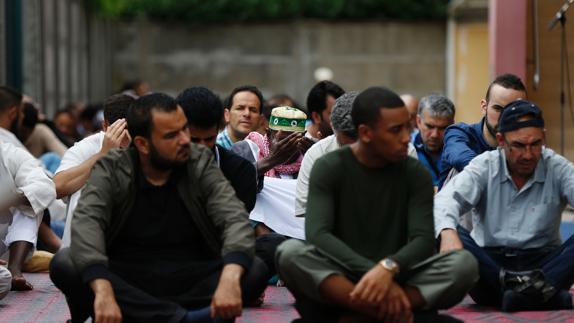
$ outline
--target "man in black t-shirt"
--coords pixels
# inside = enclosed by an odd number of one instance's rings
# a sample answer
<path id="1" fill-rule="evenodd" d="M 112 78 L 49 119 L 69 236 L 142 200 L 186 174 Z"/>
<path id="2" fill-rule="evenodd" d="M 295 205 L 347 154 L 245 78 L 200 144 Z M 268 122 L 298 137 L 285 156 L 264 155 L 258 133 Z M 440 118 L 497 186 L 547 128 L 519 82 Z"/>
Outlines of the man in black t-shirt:
<path id="1" fill-rule="evenodd" d="M 193 87 L 185 90 L 175 99 L 183 109 L 187 117 L 191 141 L 205 146 L 213 152 L 215 160 L 221 170 L 234 189 L 238 198 L 243 202 L 247 211 L 251 212 L 255 206 L 257 190 L 257 179 L 256 170 L 253 164 L 235 153 L 216 144 L 217 134 L 222 125 L 224 110 L 220 99 L 208 89 L 203 87 Z M 271 275 L 275 274 L 274 254 L 277 246 L 285 240 L 284 236 L 274 233 L 257 236 L 256 243 L 256 255 L 265 262 Z"/>

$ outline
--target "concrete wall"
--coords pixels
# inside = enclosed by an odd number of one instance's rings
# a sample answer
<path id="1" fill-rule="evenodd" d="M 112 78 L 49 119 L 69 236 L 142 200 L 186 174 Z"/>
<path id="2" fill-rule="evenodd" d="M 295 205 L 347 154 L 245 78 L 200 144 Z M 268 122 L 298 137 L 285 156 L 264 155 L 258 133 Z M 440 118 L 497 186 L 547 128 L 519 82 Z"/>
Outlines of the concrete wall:
<path id="1" fill-rule="evenodd" d="M 481 117 L 480 102 L 484 97 L 487 87 L 490 82 L 489 75 L 489 41 L 487 13 L 488 5 L 488 0 L 464 0 L 460 1 L 451 1 L 448 28 L 448 39 L 447 54 L 449 58 L 447 63 L 448 77 L 448 95 L 453 101 L 456 107 L 456 122 L 476 123 Z"/>
<path id="2" fill-rule="evenodd" d="M 333 80 L 347 90 L 360 90 L 373 85 L 387 86 L 400 93 L 407 92 L 420 96 L 433 92 L 445 93 L 445 55 L 446 27 L 444 23 L 333 23 L 302 21 L 292 23 L 188 26 L 184 25 L 139 21 L 121 23 L 114 29 L 113 84 L 116 89 L 126 80 L 140 78 L 149 82 L 153 90 L 176 94 L 186 87 L 197 85 L 206 86 L 224 96 L 235 86 L 249 83 L 260 87 L 266 95 L 285 93 L 293 96 L 303 105 L 309 90 L 315 82 L 314 71 L 319 67 L 327 67 L 333 71 Z"/>

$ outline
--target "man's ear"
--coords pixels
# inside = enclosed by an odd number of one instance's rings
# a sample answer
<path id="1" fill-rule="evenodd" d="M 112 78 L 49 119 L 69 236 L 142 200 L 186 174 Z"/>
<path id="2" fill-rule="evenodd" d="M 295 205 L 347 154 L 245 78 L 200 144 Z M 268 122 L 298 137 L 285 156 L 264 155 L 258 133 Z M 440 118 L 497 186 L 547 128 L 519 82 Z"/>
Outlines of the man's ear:
<path id="1" fill-rule="evenodd" d="M 368 126 L 364 124 L 360 124 L 357 130 L 359 140 L 365 143 L 370 143 L 371 139 L 372 141 L 372 136 L 373 132 L 371 128 Z"/>
<path id="2" fill-rule="evenodd" d="M 488 105 L 488 101 L 487 103 L 486 99 L 482 99 L 480 102 L 481 112 L 484 114 L 486 114 L 487 107 Z"/>
<path id="3" fill-rule="evenodd" d="M 418 128 L 420 129 L 421 127 L 422 121 L 422 117 L 421 119 L 420 115 L 417 114 L 416 117 L 416 123 Z"/>
<path id="4" fill-rule="evenodd" d="M 312 112 L 311 113 L 311 118 L 313 123 L 316 124 L 320 124 L 322 121 L 322 116 L 318 113 L 314 111 Z"/>
<path id="5" fill-rule="evenodd" d="M 230 110 L 229 108 L 225 108 L 224 111 L 224 115 L 225 123 L 227 123 L 223 126 L 226 126 L 229 122 L 229 118 L 230 120 L 229 116 Z"/>
<path id="6" fill-rule="evenodd" d="M 504 139 L 504 135 L 502 133 L 498 132 L 496 134 L 496 138 L 498 142 L 498 146 L 503 147 L 507 144 L 506 143 Z"/>
<path id="7" fill-rule="evenodd" d="M 18 105 L 14 105 L 14 106 L 8 108 L 7 112 L 10 120 L 12 121 L 16 119 L 19 116 L 20 110 Z"/>
<path id="8" fill-rule="evenodd" d="M 133 140 L 133 142 L 139 152 L 145 155 L 148 155 L 150 151 L 149 143 L 148 139 L 145 138 L 141 136 L 136 136 Z"/>

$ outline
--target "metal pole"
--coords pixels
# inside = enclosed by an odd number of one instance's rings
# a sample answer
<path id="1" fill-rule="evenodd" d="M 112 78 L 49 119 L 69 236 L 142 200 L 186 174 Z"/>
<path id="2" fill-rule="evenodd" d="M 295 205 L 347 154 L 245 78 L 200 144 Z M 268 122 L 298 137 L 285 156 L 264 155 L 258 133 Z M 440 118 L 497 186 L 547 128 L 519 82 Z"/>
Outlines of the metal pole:
<path id="1" fill-rule="evenodd" d="M 23 90 L 23 48 L 22 25 L 22 5 L 20 0 L 6 0 L 5 3 L 6 39 L 6 84 L 22 92 Z"/>

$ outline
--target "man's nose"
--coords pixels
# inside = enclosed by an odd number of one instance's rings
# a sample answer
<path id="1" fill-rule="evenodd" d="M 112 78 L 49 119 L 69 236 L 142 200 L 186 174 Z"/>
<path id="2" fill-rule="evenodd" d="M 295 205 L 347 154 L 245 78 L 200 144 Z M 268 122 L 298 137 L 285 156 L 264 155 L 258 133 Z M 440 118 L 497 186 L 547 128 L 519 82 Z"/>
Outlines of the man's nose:
<path id="1" fill-rule="evenodd" d="M 188 130 L 186 129 L 184 129 L 180 131 L 179 136 L 179 141 L 180 145 L 185 145 L 190 143 L 190 135 Z"/>

